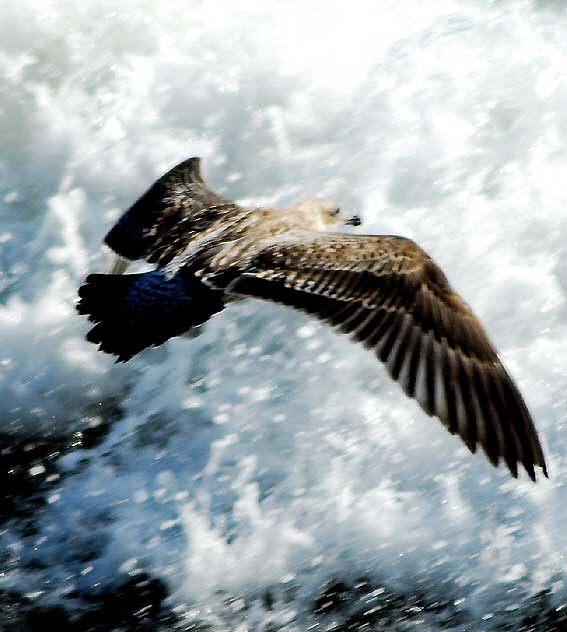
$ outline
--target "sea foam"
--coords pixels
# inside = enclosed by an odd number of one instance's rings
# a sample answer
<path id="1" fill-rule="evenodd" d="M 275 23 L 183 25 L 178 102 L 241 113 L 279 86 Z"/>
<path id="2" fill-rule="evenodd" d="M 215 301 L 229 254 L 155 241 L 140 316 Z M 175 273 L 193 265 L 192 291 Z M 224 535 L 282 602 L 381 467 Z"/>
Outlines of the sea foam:
<path id="1" fill-rule="evenodd" d="M 560 2 L 438 0 L 434 2 L 288 2 L 270 6 L 260 2 L 94 2 L 5 3 L 0 24 L 1 131 L 0 190 L 0 376 L 3 446 L 65 445 L 30 462 L 29 475 L 41 499 L 24 529 L 24 497 L 0 532 L 0 547 L 7 552 L 0 588 L 25 595 L 30 603 L 88 610 L 89 600 L 143 574 L 159 579 L 167 588 L 167 604 L 180 620 L 207 623 L 220 630 L 301 630 L 357 618 L 438 629 L 491 630 L 508 623 L 516 629 L 546 608 L 559 614 L 565 605 L 567 373 L 566 156 L 565 15 Z M 491 467 L 481 454 L 474 456 L 402 394 L 372 355 L 305 317 L 268 304 L 243 302 L 214 317 L 196 336 L 176 339 L 119 367 L 83 339 L 89 325 L 74 312 L 76 290 L 87 273 L 105 268 L 102 238 L 118 215 L 167 168 L 191 155 L 203 156 L 205 177 L 214 189 L 245 204 L 286 204 L 302 196 L 326 195 L 364 218 L 359 232 L 402 234 L 415 240 L 442 266 L 454 286 L 479 314 L 530 405 L 549 463 L 550 479 L 533 484 Z M 342 591 L 343 602 L 324 596 Z"/>

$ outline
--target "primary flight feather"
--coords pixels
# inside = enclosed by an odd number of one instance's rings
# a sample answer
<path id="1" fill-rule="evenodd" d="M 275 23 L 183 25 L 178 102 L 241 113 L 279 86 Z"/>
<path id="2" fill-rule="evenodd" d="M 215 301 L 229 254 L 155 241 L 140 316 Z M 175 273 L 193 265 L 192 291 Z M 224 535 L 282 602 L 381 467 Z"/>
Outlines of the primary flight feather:
<path id="1" fill-rule="evenodd" d="M 437 416 L 452 434 L 458 433 L 472 453 L 479 443 L 495 467 L 502 458 L 515 478 L 520 462 L 534 481 L 536 465 L 547 475 L 545 460 L 531 416 L 520 394 L 475 315 L 461 297 L 452 290 L 443 272 L 422 249 L 408 239 L 394 236 L 353 235 L 334 232 L 342 224 L 358 224 L 358 218 L 343 219 L 337 205 L 325 200 L 306 200 L 288 208 L 245 209 L 210 190 L 201 178 L 198 158 L 191 158 L 166 173 L 120 218 L 104 241 L 118 256 L 112 274 L 91 274 L 79 291 L 78 310 L 96 324 L 86 338 L 123 362 L 147 347 L 157 345 L 203 323 L 231 301 L 246 297 L 265 299 L 301 310 L 327 323 L 373 350 L 408 396 L 416 399 L 427 414 Z M 123 274 L 129 261 L 142 259 L 157 265 L 156 269 L 142 274 Z"/>

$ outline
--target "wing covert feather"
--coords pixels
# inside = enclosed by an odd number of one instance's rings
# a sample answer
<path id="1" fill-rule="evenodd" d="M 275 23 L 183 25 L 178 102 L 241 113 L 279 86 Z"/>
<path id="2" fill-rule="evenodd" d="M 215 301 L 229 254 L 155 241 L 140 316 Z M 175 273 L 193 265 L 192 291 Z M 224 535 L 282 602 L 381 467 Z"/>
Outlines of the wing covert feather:
<path id="1" fill-rule="evenodd" d="M 226 292 L 270 300 L 301 310 L 320 319 L 374 351 L 393 378 L 399 382 L 407 395 L 416 399 L 427 414 L 437 416 L 451 433 L 458 433 L 472 453 L 479 443 L 492 464 L 496 466 L 502 457 L 513 476 L 517 477 L 517 464 L 521 462 L 531 478 L 535 480 L 534 464 L 540 466 L 547 477 L 543 453 L 528 409 L 477 318 L 461 297 L 452 290 L 444 274 L 425 252 L 412 242 L 403 238 L 330 234 L 319 234 L 293 243 L 267 246 L 238 270 L 232 270 Z"/>

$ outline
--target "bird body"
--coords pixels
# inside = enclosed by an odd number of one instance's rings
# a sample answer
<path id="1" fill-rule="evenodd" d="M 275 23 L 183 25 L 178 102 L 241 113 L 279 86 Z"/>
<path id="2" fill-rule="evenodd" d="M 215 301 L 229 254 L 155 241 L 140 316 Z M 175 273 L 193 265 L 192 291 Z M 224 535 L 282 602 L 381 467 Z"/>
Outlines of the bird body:
<path id="1" fill-rule="evenodd" d="M 317 199 L 305 200 L 287 208 L 244 209 L 210 190 L 201 178 L 198 159 L 192 157 L 161 177 L 118 221 L 104 240 L 122 260 L 144 259 L 158 267 L 144 274 L 90 275 L 80 290 L 79 311 L 96 323 L 86 338 L 125 362 L 147 346 L 154 346 L 205 322 L 229 302 L 243 298 L 259 298 L 295 308 L 319 319 L 374 351 L 408 396 L 415 398 L 427 414 L 437 416 L 451 433 L 458 433 L 472 453 L 479 443 L 494 466 L 503 459 L 514 477 L 520 462 L 534 481 L 536 464 L 547 475 L 542 449 L 526 405 L 474 313 L 449 284 L 443 272 L 418 245 L 404 237 L 348 234 L 337 231 L 344 224 L 358 224 L 358 218 L 344 218 L 335 202 Z M 124 264 L 117 264 L 114 271 L 123 272 Z"/>

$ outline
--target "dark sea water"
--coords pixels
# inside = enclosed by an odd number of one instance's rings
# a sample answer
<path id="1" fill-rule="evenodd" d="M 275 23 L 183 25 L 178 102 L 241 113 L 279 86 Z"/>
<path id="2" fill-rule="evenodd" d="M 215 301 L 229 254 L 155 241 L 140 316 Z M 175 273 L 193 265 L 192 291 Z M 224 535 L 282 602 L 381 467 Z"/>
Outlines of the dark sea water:
<path id="1" fill-rule="evenodd" d="M 140 2 L 0 1 L 0 490 L 0 630 L 258 632 L 291 631 L 559 631 L 567 629 L 567 5 L 564 0 L 449 0 L 236 2 L 231 0 Z M 206 179 L 220 192 L 247 205 L 286 204 L 301 197 L 326 196 L 364 217 L 359 232 L 405 234 L 427 249 L 480 316 L 530 405 L 549 460 L 550 481 L 514 480 L 465 448 L 400 392 L 370 354 L 302 316 L 268 304 L 246 302 L 228 307 L 192 337 L 179 338 L 119 366 L 83 340 L 88 324 L 74 312 L 77 288 L 87 273 L 104 269 L 106 257 L 100 242 L 115 218 L 165 170 L 191 155 L 203 156 Z"/>

